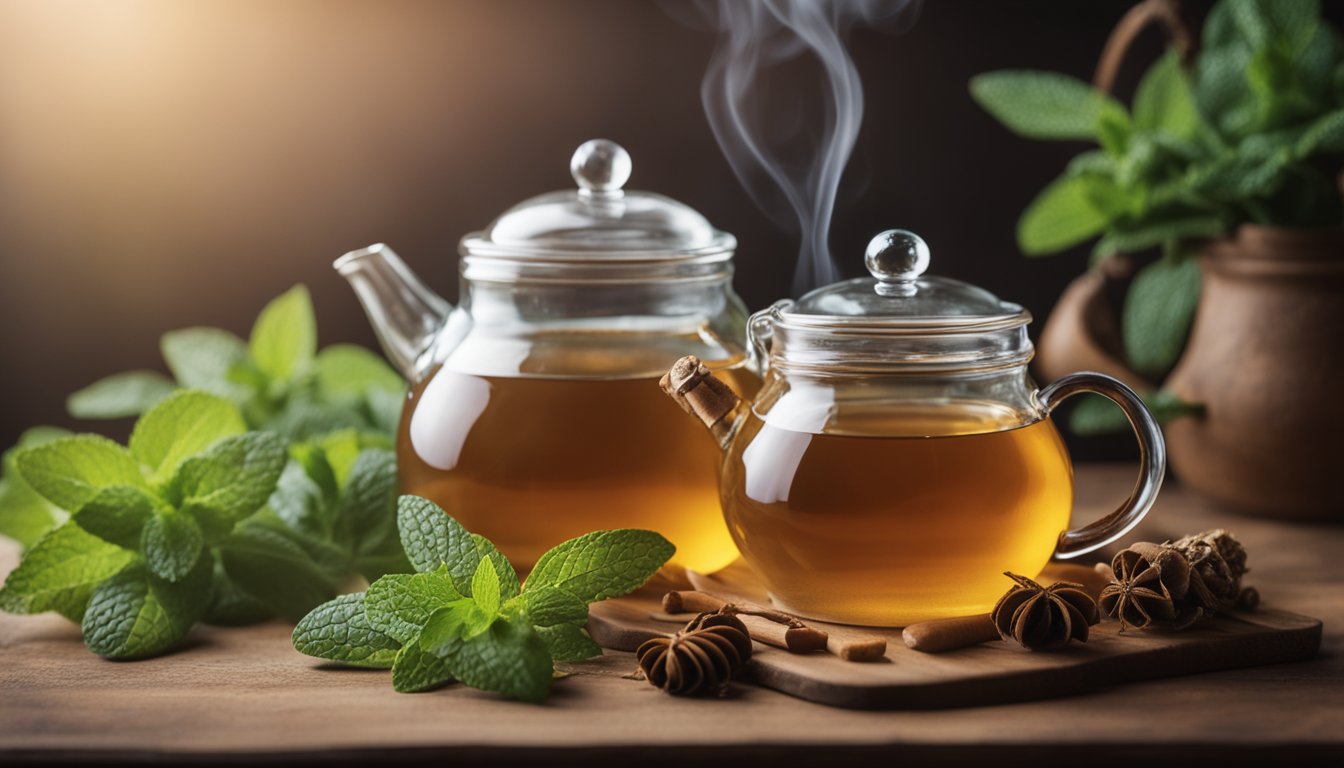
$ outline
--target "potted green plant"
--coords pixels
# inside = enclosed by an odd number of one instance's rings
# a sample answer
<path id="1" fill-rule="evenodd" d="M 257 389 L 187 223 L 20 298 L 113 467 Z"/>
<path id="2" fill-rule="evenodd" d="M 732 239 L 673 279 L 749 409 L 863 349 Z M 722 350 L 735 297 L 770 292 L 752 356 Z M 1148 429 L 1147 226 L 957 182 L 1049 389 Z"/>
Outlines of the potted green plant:
<path id="1" fill-rule="evenodd" d="M 1041 363 L 1044 370 L 1094 368 L 1117 375 L 1143 391 L 1153 410 L 1165 422 L 1173 468 L 1185 484 L 1232 507 L 1268 515 L 1339 519 L 1344 496 L 1333 476 L 1344 461 L 1338 436 L 1344 428 L 1344 401 L 1338 394 L 1344 370 L 1344 200 L 1344 46 L 1337 31 L 1323 20 L 1317 0 L 1221 0 L 1205 19 L 1199 51 L 1192 58 L 1172 0 L 1145 0 L 1122 20 L 1106 49 L 1095 85 L 1052 72 L 1004 71 L 979 75 L 969 84 L 973 98 L 1007 127 L 1027 138 L 1095 141 L 1099 148 L 1082 153 L 1030 203 L 1018 222 L 1017 243 L 1030 256 L 1056 253 L 1096 237 L 1092 269 L 1069 288 L 1041 335 Z M 1167 23 L 1174 44 L 1143 76 L 1128 110 L 1108 92 L 1119 59 L 1137 30 L 1154 18 Z M 1123 424 L 1118 413 L 1097 402 L 1075 412 L 1077 430 L 1096 433 Z M 1129 278 L 1118 313 L 1109 308 L 1103 285 L 1117 275 Z"/>

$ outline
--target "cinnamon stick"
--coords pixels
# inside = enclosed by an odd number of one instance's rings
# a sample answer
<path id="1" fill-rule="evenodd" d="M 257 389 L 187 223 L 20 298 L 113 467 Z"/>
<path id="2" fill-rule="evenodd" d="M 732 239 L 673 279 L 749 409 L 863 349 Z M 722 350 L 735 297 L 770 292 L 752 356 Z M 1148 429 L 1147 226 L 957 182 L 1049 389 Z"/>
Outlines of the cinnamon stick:
<path id="1" fill-rule="evenodd" d="M 988 614 L 969 616 L 915 623 L 904 628 L 902 635 L 905 644 L 914 650 L 930 653 L 936 653 L 968 647 L 993 640 L 1000 640 L 1000 634 Z"/>
<path id="2" fill-rule="evenodd" d="M 741 603 L 732 603 L 704 592 L 692 591 L 672 591 L 663 597 L 663 610 L 669 614 L 698 613 L 717 611 L 730 604 L 741 611 L 737 615 L 747 627 L 752 638 L 766 644 L 783 648 L 795 653 L 801 653 L 824 650 L 847 661 L 861 662 L 879 659 L 886 653 L 886 639 L 879 636 L 845 630 L 835 631 L 824 631 L 806 624 L 791 615 L 760 606 Z"/>

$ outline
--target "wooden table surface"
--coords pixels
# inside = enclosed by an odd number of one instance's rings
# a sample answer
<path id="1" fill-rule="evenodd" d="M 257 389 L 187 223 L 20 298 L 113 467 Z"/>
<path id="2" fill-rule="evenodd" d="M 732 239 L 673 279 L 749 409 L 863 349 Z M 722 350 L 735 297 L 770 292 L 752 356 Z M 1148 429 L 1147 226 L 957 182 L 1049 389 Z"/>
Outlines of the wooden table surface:
<path id="1" fill-rule="evenodd" d="M 1238 534 L 1250 551 L 1248 583 L 1259 587 L 1264 603 L 1323 619 L 1324 643 L 1316 660 L 1141 683 L 1085 695 L 1039 702 L 944 711 L 866 712 L 827 708 L 761 689 L 745 688 L 726 700 L 682 700 L 625 677 L 635 667 L 631 654 L 610 652 L 601 660 L 573 666 L 544 706 L 515 703 L 458 686 L 420 695 L 395 694 L 385 672 L 331 669 L 292 650 L 289 626 L 275 623 L 242 629 L 197 628 L 184 648 L 159 659 L 131 663 L 103 661 L 83 650 L 77 628 L 54 615 L 34 617 L 0 616 L 0 764 L 87 759 L 181 762 L 365 761 L 393 757 L 400 763 L 504 765 L 542 759 L 553 765 L 629 760 L 642 766 L 684 764 L 689 760 L 726 760 L 721 765 L 912 761 L 907 765 L 1089 763 L 1093 765 L 1344 763 L 1344 527 L 1292 525 L 1234 517 L 1208 507 L 1171 484 L 1136 537 L 1154 541 L 1221 525 Z M 1080 467 L 1078 518 L 1095 517 L 1119 500 L 1133 480 L 1129 467 Z M 18 551 L 8 546 L 0 552 L 0 572 L 12 567 Z"/>

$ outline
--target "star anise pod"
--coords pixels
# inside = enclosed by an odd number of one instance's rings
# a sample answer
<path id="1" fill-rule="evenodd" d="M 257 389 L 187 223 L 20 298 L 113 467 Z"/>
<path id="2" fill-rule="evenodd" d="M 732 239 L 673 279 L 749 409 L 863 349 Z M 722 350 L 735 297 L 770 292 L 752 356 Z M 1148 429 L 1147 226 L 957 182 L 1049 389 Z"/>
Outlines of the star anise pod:
<path id="1" fill-rule="evenodd" d="M 996 604 L 990 617 L 1004 640 L 1013 640 L 1029 650 L 1050 650 L 1061 648 L 1074 639 L 1084 642 L 1088 639 L 1090 625 L 1098 623 L 1100 617 L 1097 605 L 1083 585 L 1063 582 L 1044 587 L 1030 579 L 1007 572 L 1004 574 L 1017 583 Z"/>
<path id="2" fill-rule="evenodd" d="M 1120 619 L 1122 632 L 1128 627 L 1143 629 L 1157 622 L 1173 622 L 1176 617 L 1176 609 L 1170 589 L 1163 579 L 1159 561 L 1168 564 L 1168 571 L 1174 575 L 1179 570 L 1180 554 L 1164 555 L 1154 552 L 1152 562 L 1140 552 L 1131 548 L 1119 552 L 1111 562 L 1116 579 L 1102 590 L 1099 601 L 1101 609 L 1108 615 Z"/>
<path id="3" fill-rule="evenodd" d="M 1216 529 L 1184 537 L 1168 544 L 1173 549 L 1182 553 L 1190 563 L 1190 597 L 1204 614 L 1211 614 L 1236 604 L 1241 592 L 1241 579 L 1248 570 L 1246 566 L 1247 554 L 1245 549 L 1236 538 L 1223 529 Z"/>
<path id="4" fill-rule="evenodd" d="M 638 665 L 649 683 L 673 695 L 689 696 L 711 693 L 723 694 L 731 680 L 751 656 L 752 642 L 745 624 L 731 612 L 701 613 L 672 637 L 653 638 L 642 644 L 636 651 Z"/>

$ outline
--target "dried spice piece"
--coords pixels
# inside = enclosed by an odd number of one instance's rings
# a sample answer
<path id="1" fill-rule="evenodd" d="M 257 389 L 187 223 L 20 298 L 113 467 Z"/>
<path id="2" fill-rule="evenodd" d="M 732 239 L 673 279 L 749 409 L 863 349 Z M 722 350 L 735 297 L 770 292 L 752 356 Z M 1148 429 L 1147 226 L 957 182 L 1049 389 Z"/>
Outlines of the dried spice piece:
<path id="1" fill-rule="evenodd" d="M 1182 629 L 1202 618 L 1233 607 L 1252 609 L 1258 604 L 1258 592 L 1242 588 L 1241 579 L 1247 573 L 1245 548 L 1226 530 L 1216 529 L 1160 544 L 1139 542 L 1118 553 L 1112 561 L 1115 579 L 1102 593 L 1101 606 L 1106 613 L 1120 619 L 1121 627 Z"/>
<path id="2" fill-rule="evenodd" d="M 1102 591 L 1099 602 L 1102 611 L 1120 620 L 1122 632 L 1128 627 L 1143 629 L 1157 622 L 1171 622 L 1175 617 L 1175 607 L 1169 590 L 1162 581 L 1160 569 L 1146 560 L 1136 552 L 1125 550 L 1116 555 L 1111 566 L 1115 573 L 1115 581 Z"/>
<path id="3" fill-rule="evenodd" d="M 1062 648 L 1074 639 L 1085 643 L 1089 635 L 1089 626 L 1098 622 L 1100 617 L 1096 602 L 1081 584 L 1063 582 L 1044 587 L 1028 578 L 1005 572 L 1017 585 L 1000 599 L 991 613 L 991 618 L 1002 639 L 1013 640 L 1029 650 L 1051 650 Z"/>
<path id="4" fill-rule="evenodd" d="M 751 656 L 752 642 L 744 623 L 732 612 L 701 613 L 671 638 L 653 638 L 642 644 L 636 652 L 639 668 L 650 683 L 672 695 L 686 696 L 723 693 L 732 679 Z"/>

